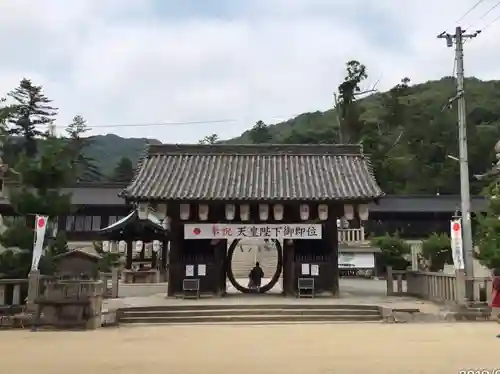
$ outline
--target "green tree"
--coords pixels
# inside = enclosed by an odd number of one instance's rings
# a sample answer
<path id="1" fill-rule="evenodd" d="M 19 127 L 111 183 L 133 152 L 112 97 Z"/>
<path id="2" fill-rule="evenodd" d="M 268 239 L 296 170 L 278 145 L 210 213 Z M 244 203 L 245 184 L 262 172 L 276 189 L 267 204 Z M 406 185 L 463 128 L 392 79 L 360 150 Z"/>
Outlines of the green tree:
<path id="1" fill-rule="evenodd" d="M 82 116 L 76 115 L 66 129 L 66 132 L 68 139 L 67 151 L 73 155 L 77 155 L 73 162 L 73 169 L 76 182 L 92 182 L 102 180 L 102 174 L 94 159 L 85 154 L 93 144 L 92 137 L 86 136 L 84 135 L 91 130 Z"/>
<path id="2" fill-rule="evenodd" d="M 364 124 L 360 117 L 361 112 L 359 106 L 356 102 L 359 96 L 368 93 L 368 91 L 362 91 L 360 84 L 368 78 L 366 66 L 355 60 L 352 60 L 346 63 L 346 75 L 343 82 L 338 87 L 338 102 L 336 97 L 335 109 L 338 115 L 340 140 L 341 143 L 355 143 L 359 141 L 361 137 Z"/>
<path id="3" fill-rule="evenodd" d="M 126 157 L 122 157 L 116 166 L 113 175 L 112 180 L 115 182 L 129 182 L 133 180 L 134 174 L 134 168 L 131 160 Z"/>
<path id="4" fill-rule="evenodd" d="M 423 257 L 427 260 L 430 265 L 429 268 L 430 271 L 434 272 L 443 271 L 445 264 L 453 264 L 452 252 L 451 245 L 450 237 L 446 234 L 440 234 L 434 233 L 422 242 L 422 253 Z"/>
<path id="5" fill-rule="evenodd" d="M 17 173 L 19 187 L 9 190 L 9 200 L 16 213 L 21 219 L 6 228 L 5 232 L 0 237 L 0 242 L 5 248 L 18 247 L 19 251 L 5 251 L 0 256 L 0 271 L 9 276 L 25 277 L 29 271 L 31 264 L 34 229 L 34 214 L 47 215 L 52 222 L 59 216 L 68 214 L 71 209 L 71 196 L 61 192 L 62 188 L 67 186 L 73 177 L 73 171 L 71 167 L 72 159 L 67 158 L 66 144 L 62 139 L 54 138 L 48 138 L 40 146 L 38 155 L 33 158 L 23 154 L 15 168 Z M 52 261 L 53 251 L 49 250 L 42 258 L 39 267 L 44 274 L 53 271 Z M 56 241 L 57 251 L 53 254 L 59 254 L 66 247 L 60 244 L 64 239 L 60 237 Z M 45 238 L 50 239 L 51 233 L 49 229 Z"/>
<path id="6" fill-rule="evenodd" d="M 215 144 L 220 142 L 219 136 L 215 133 L 208 136 L 206 136 L 197 143 L 199 144 Z"/>
<path id="7" fill-rule="evenodd" d="M 487 189 L 485 194 L 488 202 L 488 206 L 486 214 L 477 217 L 477 223 L 478 221 L 476 238 L 477 250 L 475 253 L 476 257 L 482 265 L 490 269 L 500 268 L 500 185 L 498 181 L 494 181 Z"/>
<path id="8" fill-rule="evenodd" d="M 385 236 L 373 238 L 371 242 L 373 246 L 380 248 L 381 252 L 379 257 L 379 261 L 384 267 L 391 266 L 395 270 L 405 270 L 411 263 L 406 259 L 411 253 L 411 246 L 397 235 L 390 236 L 392 235 L 387 234 Z"/>
<path id="9" fill-rule="evenodd" d="M 47 131 L 41 131 L 40 126 L 44 127 L 52 124 L 57 114 L 58 109 L 51 106 L 51 100 L 47 98 L 43 92 L 43 87 L 34 85 L 29 79 L 23 78 L 18 87 L 7 94 L 14 101 L 13 110 L 10 114 L 9 119 L 10 126 L 9 135 L 22 136 L 23 140 L 21 147 L 31 158 L 37 153 L 37 145 L 36 138 L 47 134 Z"/>
<path id="10" fill-rule="evenodd" d="M 273 138 L 273 137 L 267 125 L 262 121 L 258 121 L 248 132 L 248 136 L 250 140 L 253 144 L 259 144 L 268 143 L 272 142 Z"/>

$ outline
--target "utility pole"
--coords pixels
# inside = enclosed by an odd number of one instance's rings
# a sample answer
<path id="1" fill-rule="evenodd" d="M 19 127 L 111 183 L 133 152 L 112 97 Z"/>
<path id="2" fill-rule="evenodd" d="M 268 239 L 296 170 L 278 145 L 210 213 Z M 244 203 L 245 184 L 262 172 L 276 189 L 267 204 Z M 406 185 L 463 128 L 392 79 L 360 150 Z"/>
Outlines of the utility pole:
<path id="1" fill-rule="evenodd" d="M 452 47 L 455 42 L 455 53 L 457 77 L 457 94 L 451 101 L 457 100 L 458 104 L 458 128 L 460 175 L 461 207 L 463 246 L 463 255 L 465 264 L 465 286 L 466 298 L 470 301 L 474 301 L 474 289 L 473 285 L 474 269 L 474 263 L 471 222 L 470 203 L 470 194 L 469 177 L 468 158 L 467 135 L 466 131 L 467 127 L 467 120 L 466 105 L 464 91 L 464 59 L 463 46 L 464 40 L 476 37 L 480 33 L 477 31 L 472 34 L 465 34 L 463 29 L 459 25 L 453 35 L 444 32 L 437 36 L 440 39 L 445 39 L 448 47 Z"/>

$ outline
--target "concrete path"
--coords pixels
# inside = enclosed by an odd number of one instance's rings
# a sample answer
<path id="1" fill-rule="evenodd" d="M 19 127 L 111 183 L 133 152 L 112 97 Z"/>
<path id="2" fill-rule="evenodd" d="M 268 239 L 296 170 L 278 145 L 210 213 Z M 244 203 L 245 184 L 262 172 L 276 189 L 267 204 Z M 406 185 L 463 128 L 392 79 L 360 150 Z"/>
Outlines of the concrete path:
<path id="1" fill-rule="evenodd" d="M 470 373 L 487 373 L 498 374 L 500 342 L 494 335 L 500 330 L 494 323 L 464 324 L 346 324 L 239 326 L 159 326 L 111 328 L 88 333 L 74 332 L 53 332 L 5 331 L 1 333 L 0 345 L 2 373 L 31 374 L 65 374 L 112 373 L 129 374 L 162 372 L 172 374 L 253 374 L 257 373 L 316 374 L 344 373 L 355 374 L 367 373 L 382 374 L 458 374 L 470 368 Z"/>

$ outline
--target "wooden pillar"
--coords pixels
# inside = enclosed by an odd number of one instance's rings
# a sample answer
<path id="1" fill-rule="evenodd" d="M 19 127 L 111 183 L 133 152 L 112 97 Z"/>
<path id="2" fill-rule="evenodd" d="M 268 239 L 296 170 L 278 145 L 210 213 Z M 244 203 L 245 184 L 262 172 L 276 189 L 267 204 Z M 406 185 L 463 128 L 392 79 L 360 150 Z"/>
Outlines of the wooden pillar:
<path id="1" fill-rule="evenodd" d="M 183 234 L 183 226 L 180 221 L 179 212 L 179 204 L 172 204 L 168 206 L 171 208 L 169 213 L 171 218 L 170 229 L 170 249 L 168 255 L 168 289 L 167 296 L 172 297 L 178 292 L 180 292 L 179 285 L 184 274 L 184 267 L 181 261 Z"/>
<path id="2" fill-rule="evenodd" d="M 284 296 L 295 296 L 295 285 L 294 262 L 294 257 L 295 255 L 294 250 L 294 246 L 293 242 L 289 242 L 286 240 L 283 241 L 283 292 Z"/>
<path id="3" fill-rule="evenodd" d="M 214 270 L 216 274 L 215 279 L 215 293 L 217 296 L 221 296 L 225 295 L 226 291 L 226 261 L 227 253 L 226 249 L 227 245 L 227 240 L 220 240 L 214 247 L 214 262 L 215 268 Z"/>
<path id="4" fill-rule="evenodd" d="M 127 240 L 126 243 L 126 269 L 130 270 L 132 267 L 133 250 L 132 245 L 133 241 L 131 240 Z"/>
<path id="5" fill-rule="evenodd" d="M 330 254 L 330 258 L 332 270 L 332 292 L 333 296 L 339 296 L 339 273 L 338 258 L 339 252 L 338 233 L 338 229 L 336 223 L 336 219 L 333 225 L 331 220 L 328 221 L 329 231 L 331 233 L 330 242 L 329 244 L 331 249 Z"/>

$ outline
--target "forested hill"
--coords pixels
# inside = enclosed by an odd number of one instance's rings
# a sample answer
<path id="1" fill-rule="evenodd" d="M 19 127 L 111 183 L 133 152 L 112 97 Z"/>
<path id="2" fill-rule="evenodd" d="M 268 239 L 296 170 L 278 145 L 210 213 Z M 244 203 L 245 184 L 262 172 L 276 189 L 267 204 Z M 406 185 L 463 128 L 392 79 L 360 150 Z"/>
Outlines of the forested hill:
<path id="1" fill-rule="evenodd" d="M 95 164 L 104 175 L 111 176 L 115 168 L 122 158 L 128 158 L 135 165 L 144 152 L 147 144 L 160 144 L 161 142 L 155 139 L 137 138 L 125 138 L 112 134 L 93 136 L 91 141 L 88 147 L 84 149 L 85 156 L 95 160 Z"/>
<path id="2" fill-rule="evenodd" d="M 285 122 L 267 126 L 261 121 L 240 137 L 228 141 L 232 143 L 306 143 L 311 144 L 340 142 L 339 123 L 342 124 L 343 139 L 349 138 L 350 142 L 362 142 L 366 153 L 370 153 L 377 178 L 386 193 L 421 194 L 442 194 L 459 193 L 459 164 L 446 155 L 458 156 L 457 111 L 455 102 L 450 108 L 446 104 L 456 93 L 455 79 L 448 77 L 438 80 L 412 86 L 407 78 L 387 93 L 377 93 L 358 100 L 350 100 L 343 86 L 339 85 L 338 117 L 335 111 L 306 113 Z M 469 156 L 472 193 L 480 193 L 484 186 L 484 182 L 479 182 L 471 175 L 485 172 L 490 167 L 495 159 L 493 146 L 500 137 L 500 81 L 483 81 L 471 78 L 466 80 L 466 91 L 468 122 Z M 350 81 L 347 76 L 345 82 L 357 84 Z"/>

